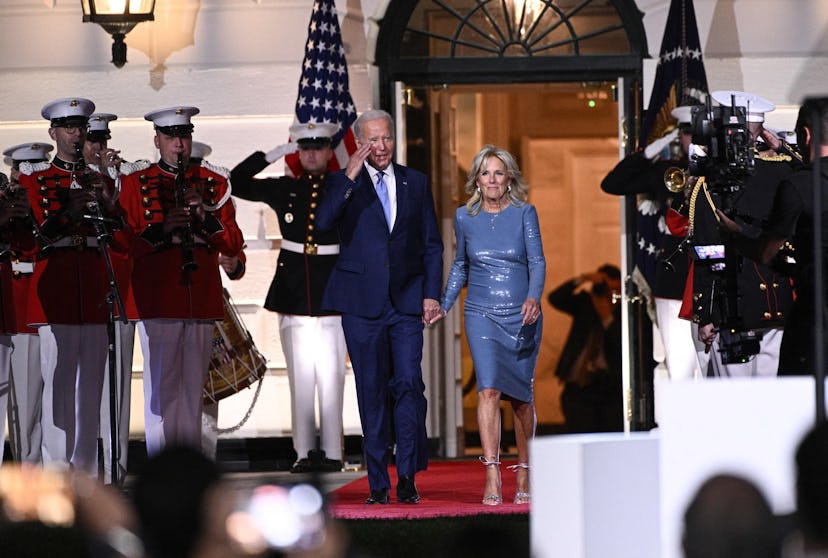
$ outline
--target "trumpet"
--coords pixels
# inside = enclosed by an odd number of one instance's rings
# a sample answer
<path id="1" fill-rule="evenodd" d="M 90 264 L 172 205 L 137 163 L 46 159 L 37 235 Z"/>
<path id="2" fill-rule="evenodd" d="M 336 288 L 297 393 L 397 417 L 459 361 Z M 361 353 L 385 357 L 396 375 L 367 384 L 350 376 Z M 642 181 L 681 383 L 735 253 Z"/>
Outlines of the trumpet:
<path id="1" fill-rule="evenodd" d="M 663 178 L 666 188 L 673 193 L 679 193 L 683 191 L 687 185 L 688 180 L 686 171 L 677 167 L 669 167 L 665 172 Z"/>

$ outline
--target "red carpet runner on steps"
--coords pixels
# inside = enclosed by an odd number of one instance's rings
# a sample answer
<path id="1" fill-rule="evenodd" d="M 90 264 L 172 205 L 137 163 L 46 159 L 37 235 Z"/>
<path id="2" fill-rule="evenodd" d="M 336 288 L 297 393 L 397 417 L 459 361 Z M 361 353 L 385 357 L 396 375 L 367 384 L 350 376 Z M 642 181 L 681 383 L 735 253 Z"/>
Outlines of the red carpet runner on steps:
<path id="1" fill-rule="evenodd" d="M 392 486 L 389 505 L 365 505 L 364 501 L 369 493 L 367 475 L 340 488 L 331 493 L 330 513 L 333 517 L 343 519 L 420 519 L 487 514 L 527 514 L 530 506 L 513 504 L 516 487 L 515 473 L 504 467 L 515 463 L 508 461 L 502 463 L 503 504 L 499 506 L 484 506 L 482 502 L 485 474 L 485 467 L 476 460 L 459 460 L 454 461 L 430 462 L 427 471 L 416 474 L 416 483 L 421 499 L 417 505 L 396 503 L 395 489 L 397 478 L 395 467 L 388 468 Z"/>

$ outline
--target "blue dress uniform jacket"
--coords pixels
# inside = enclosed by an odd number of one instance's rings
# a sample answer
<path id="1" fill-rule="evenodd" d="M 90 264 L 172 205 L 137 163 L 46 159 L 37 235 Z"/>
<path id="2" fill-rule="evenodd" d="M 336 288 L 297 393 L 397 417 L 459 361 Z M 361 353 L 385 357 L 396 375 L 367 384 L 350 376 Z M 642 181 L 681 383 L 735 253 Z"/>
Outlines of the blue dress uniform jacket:
<path id="1" fill-rule="evenodd" d="M 336 312 L 322 310 L 322 298 L 330 275 L 339 257 L 335 254 L 319 254 L 319 250 L 326 251 L 340 242 L 336 231 L 319 232 L 316 225 L 316 213 L 326 190 L 326 175 L 305 174 L 297 178 L 287 177 L 254 179 L 253 177 L 269 165 L 263 152 L 255 152 L 235 167 L 230 176 L 234 196 L 250 201 L 264 202 L 276 212 L 283 239 L 304 247 L 303 251 L 290 250 L 283 246 L 279 253 L 277 267 L 264 304 L 266 309 L 279 313 L 311 316 L 332 315 Z"/>
<path id="2" fill-rule="evenodd" d="M 770 266 L 761 264 L 740 256 L 740 265 L 737 278 L 738 306 L 737 313 L 742 319 L 745 330 L 782 327 L 793 299 L 793 290 L 790 277 L 778 272 Z M 789 157 L 777 156 L 772 161 L 756 157 L 754 173 L 746 178 L 742 186 L 734 193 L 722 194 L 707 187 L 717 208 L 724 210 L 727 205 L 732 205 L 735 215 L 750 227 L 745 231 L 750 236 L 749 228 L 755 229 L 755 236 L 767 225 L 780 184 L 793 170 Z M 723 273 L 714 271 L 698 262 L 694 266 L 692 320 L 701 325 L 712 323 L 719 326 L 724 318 L 721 306 L 712 296 L 713 292 L 724 288 Z M 704 193 L 700 193 L 696 200 L 694 245 L 722 244 L 724 240 Z"/>

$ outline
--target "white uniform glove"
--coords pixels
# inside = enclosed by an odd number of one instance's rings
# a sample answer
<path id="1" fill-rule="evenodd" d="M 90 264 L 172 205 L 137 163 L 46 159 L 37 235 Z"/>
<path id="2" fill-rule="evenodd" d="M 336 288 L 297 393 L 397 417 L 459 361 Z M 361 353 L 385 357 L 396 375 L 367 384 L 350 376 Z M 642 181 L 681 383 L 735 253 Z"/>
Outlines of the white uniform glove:
<path id="1" fill-rule="evenodd" d="M 287 155 L 295 152 L 298 148 L 298 144 L 295 142 L 292 142 L 278 146 L 265 154 L 265 158 L 268 163 L 272 163 L 281 158 Z"/>
<path id="2" fill-rule="evenodd" d="M 664 149 L 668 147 L 671 142 L 677 137 L 679 132 L 678 129 L 674 129 L 673 131 L 647 145 L 644 151 L 644 155 L 647 159 L 654 160 L 659 156 Z"/>

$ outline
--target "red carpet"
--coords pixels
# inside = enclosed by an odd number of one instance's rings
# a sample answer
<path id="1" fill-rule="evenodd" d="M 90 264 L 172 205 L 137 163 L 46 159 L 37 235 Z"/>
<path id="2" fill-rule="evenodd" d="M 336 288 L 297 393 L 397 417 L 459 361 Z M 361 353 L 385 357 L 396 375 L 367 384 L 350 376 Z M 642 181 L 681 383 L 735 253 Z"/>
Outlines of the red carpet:
<path id="1" fill-rule="evenodd" d="M 388 467 L 392 485 L 390 505 L 365 505 L 364 501 L 369 493 L 367 475 L 336 490 L 331 495 L 330 513 L 333 517 L 344 519 L 419 519 L 478 515 L 483 514 L 525 514 L 529 512 L 529 505 L 516 505 L 512 503 L 516 488 L 515 473 L 504 468 L 513 462 L 502 463 L 503 504 L 499 506 L 485 506 L 481 503 L 485 479 L 485 467 L 476 460 L 430 462 L 427 471 L 416 474 L 416 483 L 421 499 L 418 504 L 398 504 L 395 498 L 396 468 Z"/>

